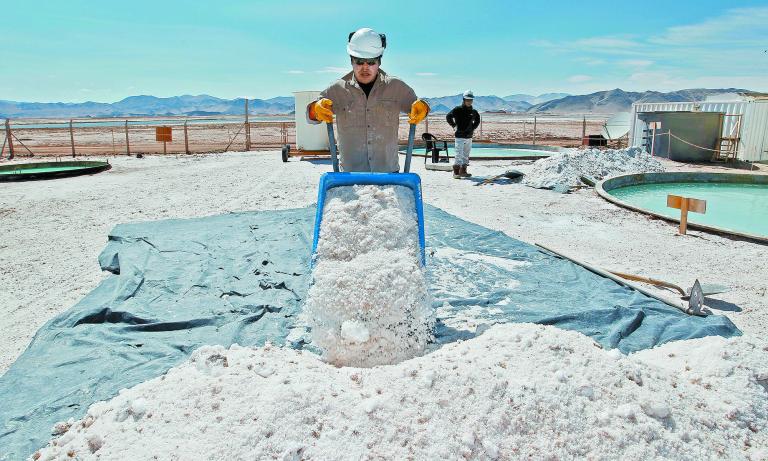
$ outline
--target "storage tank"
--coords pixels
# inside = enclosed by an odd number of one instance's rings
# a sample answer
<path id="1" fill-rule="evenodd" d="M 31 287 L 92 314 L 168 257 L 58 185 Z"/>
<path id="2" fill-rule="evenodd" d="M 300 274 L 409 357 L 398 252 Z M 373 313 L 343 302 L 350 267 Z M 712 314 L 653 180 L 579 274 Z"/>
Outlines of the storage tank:
<path id="1" fill-rule="evenodd" d="M 307 121 L 306 112 L 306 108 L 309 103 L 318 99 L 321 91 L 300 91 L 294 92 L 295 102 L 296 147 L 297 150 L 310 151 L 328 151 L 329 147 L 328 132 L 325 123 L 315 124 L 311 124 Z"/>

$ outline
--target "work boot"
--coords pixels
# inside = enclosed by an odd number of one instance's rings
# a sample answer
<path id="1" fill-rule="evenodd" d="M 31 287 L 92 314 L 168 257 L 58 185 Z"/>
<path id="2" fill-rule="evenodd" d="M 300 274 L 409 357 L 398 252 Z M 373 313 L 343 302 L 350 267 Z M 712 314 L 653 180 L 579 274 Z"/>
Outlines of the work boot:
<path id="1" fill-rule="evenodd" d="M 467 165 L 462 165 L 460 168 L 459 173 L 460 177 L 464 178 L 468 178 L 472 176 L 473 175 L 467 172 Z"/>
<path id="2" fill-rule="evenodd" d="M 456 165 L 453 165 L 453 178 L 456 179 L 461 179 L 460 170 L 460 166 Z"/>

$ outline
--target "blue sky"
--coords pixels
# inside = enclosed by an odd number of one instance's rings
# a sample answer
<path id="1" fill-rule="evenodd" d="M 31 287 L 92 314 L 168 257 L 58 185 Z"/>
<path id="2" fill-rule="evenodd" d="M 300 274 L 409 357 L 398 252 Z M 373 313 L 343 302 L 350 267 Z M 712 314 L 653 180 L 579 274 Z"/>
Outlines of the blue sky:
<path id="1" fill-rule="evenodd" d="M 243 97 L 269 98 L 300 90 L 321 89 L 350 68 L 345 49 L 348 32 L 367 25 L 387 34 L 389 43 L 381 68 L 404 79 L 422 96 L 432 97 L 458 93 L 469 87 L 478 95 L 559 92 L 578 94 L 613 88 L 666 91 L 694 87 L 741 87 L 768 92 L 768 1 L 567 1 L 329 1 L 123 1 L 16 1 L 4 3 L 0 31 L 0 99 L 21 101 L 112 102 L 137 93 L 155 95 L 208 94 L 224 98 Z"/>

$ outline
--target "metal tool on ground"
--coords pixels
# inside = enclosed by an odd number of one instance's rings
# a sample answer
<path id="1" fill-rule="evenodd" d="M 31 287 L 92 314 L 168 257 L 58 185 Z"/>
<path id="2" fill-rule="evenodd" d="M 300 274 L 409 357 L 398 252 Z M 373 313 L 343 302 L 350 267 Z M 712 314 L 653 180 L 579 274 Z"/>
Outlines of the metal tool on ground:
<path id="1" fill-rule="evenodd" d="M 667 207 L 673 208 L 682 210 L 681 211 L 679 230 L 679 234 L 686 235 L 687 229 L 687 217 L 689 211 L 703 214 L 706 213 L 706 201 L 698 199 L 673 195 L 667 195 Z"/>
<path id="2" fill-rule="evenodd" d="M 609 270 L 609 272 L 627 280 L 636 281 L 660 287 L 670 288 L 680 293 L 682 299 L 686 300 L 694 296 L 697 286 L 702 296 L 709 296 L 715 294 L 726 292 L 730 289 L 724 285 L 714 284 L 705 284 L 703 285 L 696 279 L 693 286 L 689 289 L 685 290 L 678 285 L 668 282 L 646 277 Z"/>
<path id="3" fill-rule="evenodd" d="M 680 299 L 672 298 L 656 293 L 636 284 L 632 283 L 627 279 L 623 278 L 612 273 L 589 264 L 538 243 L 535 245 L 555 255 L 568 260 L 587 269 L 596 274 L 612 280 L 624 286 L 631 288 L 691 315 L 705 316 L 712 313 L 703 305 L 703 295 L 700 284 L 696 280 L 690 294 L 684 299 L 688 302 L 686 303 L 681 302 Z"/>
<path id="4" fill-rule="evenodd" d="M 420 260 L 422 266 L 426 265 L 424 223 L 421 181 L 418 175 L 409 171 L 410 169 L 416 125 L 410 123 L 405 165 L 403 173 L 374 173 L 340 172 L 339 163 L 332 123 L 327 123 L 328 136 L 333 168 L 333 172 L 324 173 L 320 179 L 312 249 L 312 261 L 310 265 L 314 266 L 314 257 L 317 247 L 327 191 L 335 187 L 359 185 L 394 185 L 403 186 L 411 189 L 414 195 L 415 210 L 418 222 L 418 234 L 421 255 Z"/>
<path id="5" fill-rule="evenodd" d="M 525 174 L 517 170 L 511 169 L 512 170 L 507 170 L 503 173 L 484 179 L 483 181 L 475 184 L 476 185 L 483 185 L 490 184 L 502 178 L 511 179 L 516 179 L 521 177 Z"/>

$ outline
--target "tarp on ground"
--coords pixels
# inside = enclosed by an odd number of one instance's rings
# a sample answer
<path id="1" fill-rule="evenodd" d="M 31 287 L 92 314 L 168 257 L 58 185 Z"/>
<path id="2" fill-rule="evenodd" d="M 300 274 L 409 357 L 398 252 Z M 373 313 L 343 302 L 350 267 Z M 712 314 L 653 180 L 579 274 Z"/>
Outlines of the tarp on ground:
<path id="1" fill-rule="evenodd" d="M 113 273 L 74 307 L 43 325 L 27 349 L 0 379 L 0 460 L 24 459 L 48 441 L 55 422 L 82 417 L 91 403 L 113 397 L 118 391 L 159 375 L 186 359 L 195 348 L 207 344 L 263 345 L 266 341 L 305 348 L 306 329 L 296 321 L 309 286 L 308 270 L 315 207 L 288 210 L 240 213 L 186 220 L 172 220 L 116 225 L 99 260 L 103 269 Z M 462 220 L 439 209 L 425 207 L 428 277 L 438 314 L 437 345 L 474 336 L 483 330 L 477 326 L 505 322 L 534 322 L 582 332 L 605 347 L 628 352 L 652 347 L 668 341 L 713 335 L 734 336 L 741 332 L 723 316 L 693 317 L 504 234 Z"/>

